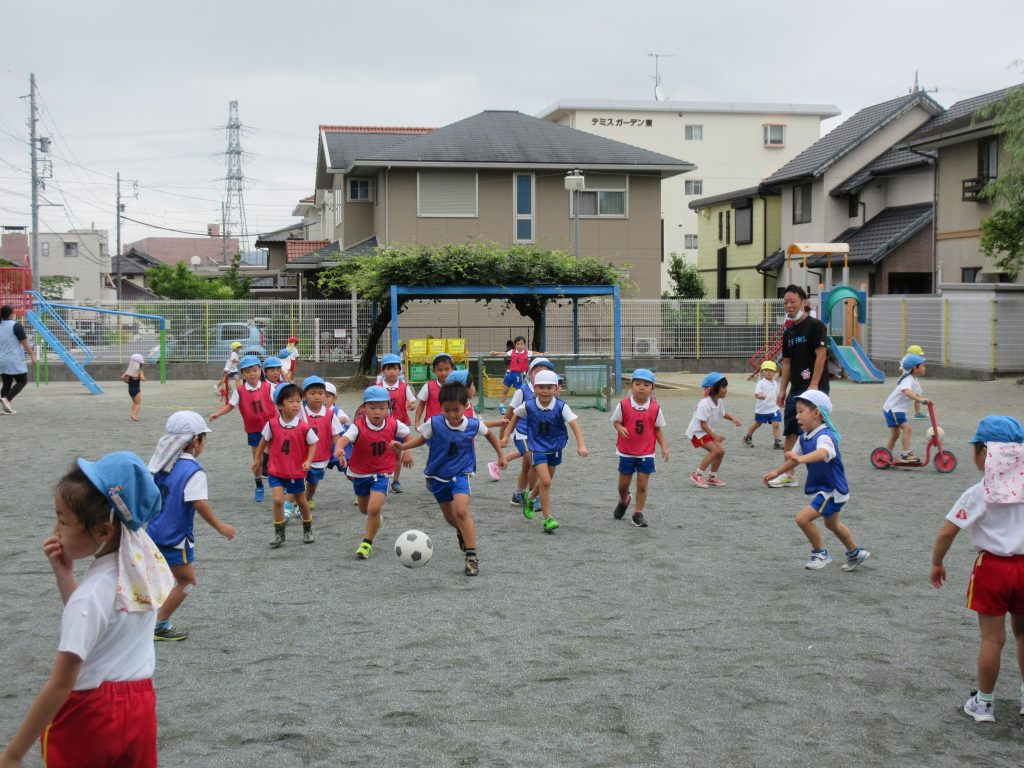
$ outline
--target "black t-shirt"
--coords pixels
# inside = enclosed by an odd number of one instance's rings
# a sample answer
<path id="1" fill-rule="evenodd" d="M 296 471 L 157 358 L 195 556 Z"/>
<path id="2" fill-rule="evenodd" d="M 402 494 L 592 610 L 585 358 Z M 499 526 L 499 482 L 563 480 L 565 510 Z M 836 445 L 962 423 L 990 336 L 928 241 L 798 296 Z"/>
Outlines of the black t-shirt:
<path id="1" fill-rule="evenodd" d="M 783 339 L 782 356 L 790 360 L 790 388 L 787 396 L 799 394 L 807 390 L 810 386 L 816 360 L 816 349 L 827 348 L 828 342 L 827 328 L 821 321 L 807 315 L 802 321 L 784 331 Z M 826 363 L 817 388 L 824 393 L 829 393 L 829 376 Z"/>
<path id="2" fill-rule="evenodd" d="M 27 337 L 24 328 L 21 323 L 15 322 L 12 328 L 15 338 L 20 342 L 25 341 Z"/>

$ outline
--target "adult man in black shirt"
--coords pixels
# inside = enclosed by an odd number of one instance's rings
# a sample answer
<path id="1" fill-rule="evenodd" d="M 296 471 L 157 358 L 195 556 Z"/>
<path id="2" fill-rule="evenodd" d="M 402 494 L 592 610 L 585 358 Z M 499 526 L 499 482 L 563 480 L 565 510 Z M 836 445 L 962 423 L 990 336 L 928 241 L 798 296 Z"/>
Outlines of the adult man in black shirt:
<path id="1" fill-rule="evenodd" d="M 779 386 L 778 405 L 784 408 L 784 424 L 785 450 L 792 450 L 800 431 L 796 421 L 795 400 L 796 396 L 810 389 L 819 390 L 826 394 L 830 391 L 827 367 L 828 334 L 826 325 L 805 312 L 807 293 L 797 285 L 788 285 L 784 292 L 783 308 L 791 325 L 784 330 L 782 350 L 782 372 Z M 776 487 L 799 485 L 793 477 L 779 476 Z"/>

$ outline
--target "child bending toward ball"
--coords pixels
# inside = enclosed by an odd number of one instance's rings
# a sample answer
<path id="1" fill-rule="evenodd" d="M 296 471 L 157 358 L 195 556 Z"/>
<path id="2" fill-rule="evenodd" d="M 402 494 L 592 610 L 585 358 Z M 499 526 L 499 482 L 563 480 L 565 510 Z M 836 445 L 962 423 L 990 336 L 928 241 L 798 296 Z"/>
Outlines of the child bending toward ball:
<path id="1" fill-rule="evenodd" d="M 142 526 L 161 510 L 161 494 L 145 464 L 136 455 L 118 451 L 93 462 L 80 459 L 58 483 L 54 495 L 56 518 L 53 534 L 43 542 L 43 551 L 50 562 L 64 606 L 57 654 L 52 673 L 0 757 L 1 766 L 19 766 L 35 739 L 40 738 L 44 765 L 62 768 L 78 766 L 128 766 L 150 768 L 157 766 L 157 716 L 152 677 L 155 665 L 153 635 L 156 613 L 173 586 L 173 575 Z M 72 569 L 75 560 L 95 558 L 78 582 Z M 8 643 L 16 636 L 8 631 Z"/>
<path id="2" fill-rule="evenodd" d="M 826 527 L 846 546 L 846 561 L 840 569 L 845 572 L 853 571 L 871 555 L 869 551 L 856 545 L 850 530 L 840 522 L 840 514 L 849 499 L 849 488 L 839 450 L 839 436 L 831 421 L 832 404 L 828 396 L 817 390 L 808 390 L 796 396 L 796 419 L 802 432 L 793 450 L 784 454 L 786 461 L 778 470 L 768 473 L 762 478 L 765 484 L 801 464 L 807 465 L 806 494 L 812 497 L 808 505 L 797 514 L 796 522 L 812 546 L 811 556 L 805 564 L 807 570 L 820 570 L 832 561 L 814 521 L 821 516 Z"/>
<path id="3" fill-rule="evenodd" d="M 439 395 L 442 413 L 423 422 L 418 429 L 418 433 L 402 443 L 394 441 L 394 449 L 407 451 L 429 443 L 428 457 L 424 471 L 428 486 L 439 505 L 446 522 L 456 529 L 460 549 L 465 553 L 464 572 L 467 576 L 478 576 L 480 566 L 478 557 L 475 524 L 469 510 L 470 478 L 476 471 L 475 439 L 480 435 L 484 436 L 496 451 L 499 465 L 505 467 L 505 461 L 497 438 L 478 418 L 465 416 L 469 396 L 464 386 L 454 383 L 442 386 Z"/>
<path id="4" fill-rule="evenodd" d="M 715 428 L 720 420 L 724 418 L 739 427 L 741 422 L 725 410 L 724 400 L 728 393 L 728 381 L 722 373 L 712 372 L 704 377 L 701 383 L 705 395 L 698 403 L 685 434 L 690 440 L 695 449 L 704 449 L 706 454 L 699 463 L 698 469 L 691 474 L 690 481 L 699 488 L 723 487 L 727 484 L 719 478 L 717 474 L 725 455 L 724 443 L 726 437 L 715 432 Z"/>
<path id="5" fill-rule="evenodd" d="M 987 416 L 981 420 L 972 439 L 975 465 L 983 474 L 983 480 L 967 489 L 950 510 L 933 546 L 930 580 L 934 587 L 942 588 L 947 577 L 943 559 L 961 529 L 969 530 L 972 545 L 977 552 L 967 594 L 967 608 L 977 613 L 981 639 L 977 662 L 977 688 L 964 703 L 963 711 L 977 722 L 995 721 L 994 693 L 1005 636 L 1005 616 L 1009 612 L 1016 645 L 1016 655 L 1021 679 L 1018 702 L 1020 714 L 1024 716 L 1024 502 L 1021 497 L 1021 478 L 1024 474 L 1024 428 L 1017 419 L 1005 416 Z"/>
<path id="6" fill-rule="evenodd" d="M 653 396 L 655 381 L 654 373 L 647 369 L 635 369 L 632 375 L 630 396 L 618 404 L 610 420 L 617 433 L 616 453 L 619 458 L 618 503 L 613 512 L 614 519 L 622 519 L 631 502 L 630 487 L 633 475 L 636 474 L 636 504 L 631 519 L 634 526 L 647 527 L 648 523 L 643 513 L 646 504 L 650 475 L 656 471 L 654 458 L 656 446 L 660 446 L 663 460 L 668 462 L 669 454 L 667 441 L 664 435 L 665 419 L 659 405 Z"/>

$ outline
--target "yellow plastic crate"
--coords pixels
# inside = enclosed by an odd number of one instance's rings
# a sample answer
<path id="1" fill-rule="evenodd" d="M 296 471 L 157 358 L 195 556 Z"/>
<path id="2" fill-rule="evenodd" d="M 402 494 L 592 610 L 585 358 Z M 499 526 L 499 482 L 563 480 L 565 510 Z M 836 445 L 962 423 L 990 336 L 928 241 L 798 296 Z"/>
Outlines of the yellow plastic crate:
<path id="1" fill-rule="evenodd" d="M 483 388 L 485 397 L 497 398 L 501 398 L 504 392 L 503 377 L 498 377 L 490 376 L 485 369 L 483 372 Z"/>
<path id="2" fill-rule="evenodd" d="M 442 338 L 443 339 L 427 339 L 427 352 L 426 357 L 428 361 L 432 361 L 433 357 L 439 354 L 446 353 L 446 340 Z"/>
<path id="3" fill-rule="evenodd" d="M 427 339 L 410 339 L 407 344 L 407 358 L 410 363 L 421 363 L 426 361 L 427 357 Z"/>
<path id="4" fill-rule="evenodd" d="M 466 351 L 465 338 L 450 338 L 445 340 L 446 344 L 446 352 L 456 358 L 460 358 L 465 355 Z"/>

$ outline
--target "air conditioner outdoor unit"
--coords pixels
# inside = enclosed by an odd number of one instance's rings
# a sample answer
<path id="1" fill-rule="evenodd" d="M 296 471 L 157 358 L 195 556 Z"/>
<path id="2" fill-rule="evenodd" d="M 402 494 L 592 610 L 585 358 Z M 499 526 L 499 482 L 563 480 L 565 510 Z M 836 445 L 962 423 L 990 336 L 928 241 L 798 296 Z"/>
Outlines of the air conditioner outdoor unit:
<path id="1" fill-rule="evenodd" d="M 635 338 L 633 352 L 634 356 L 651 357 L 659 356 L 658 339 L 651 337 L 646 338 Z"/>

